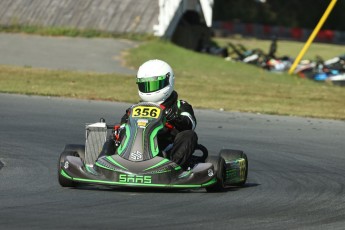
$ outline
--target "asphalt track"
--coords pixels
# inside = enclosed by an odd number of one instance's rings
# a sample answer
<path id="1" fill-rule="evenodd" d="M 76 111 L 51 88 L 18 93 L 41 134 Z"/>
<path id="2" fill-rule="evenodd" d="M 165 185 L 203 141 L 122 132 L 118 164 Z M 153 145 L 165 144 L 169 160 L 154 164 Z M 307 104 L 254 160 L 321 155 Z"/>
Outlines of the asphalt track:
<path id="1" fill-rule="evenodd" d="M 0 33 L 0 64 L 5 65 L 11 65 L 66 70 L 83 71 L 103 73 L 114 73 L 130 75 L 135 75 L 136 71 L 125 67 L 120 54 L 128 49 L 135 47 L 138 43 L 129 40 L 121 39 L 92 38 L 52 37 L 46 37 L 34 35 Z"/>
<path id="2" fill-rule="evenodd" d="M 81 189 L 60 188 L 57 179 L 57 163 L 59 154 L 66 143 L 84 143 L 84 124 L 96 121 L 102 116 L 110 123 L 118 121 L 128 104 L 30 96 L 0 94 L 0 160 L 4 166 L 0 170 L 0 229 L 186 229 L 344 229 L 345 221 L 345 166 L 345 123 L 341 121 L 214 111 L 196 110 L 198 125 L 199 142 L 207 146 L 212 154 L 216 154 L 221 148 L 243 149 L 249 157 L 249 177 L 245 188 L 233 188 L 221 193 L 207 193 L 202 189 L 176 192 L 126 189 L 112 189 L 104 187 L 85 187 Z"/>

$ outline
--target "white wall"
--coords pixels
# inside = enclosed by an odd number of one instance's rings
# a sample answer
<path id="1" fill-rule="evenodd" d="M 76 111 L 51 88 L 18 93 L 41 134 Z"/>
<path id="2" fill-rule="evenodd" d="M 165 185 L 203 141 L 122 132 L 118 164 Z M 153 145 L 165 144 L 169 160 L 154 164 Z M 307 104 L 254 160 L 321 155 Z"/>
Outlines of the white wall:
<path id="1" fill-rule="evenodd" d="M 172 35 L 179 21 L 183 15 L 187 10 L 193 10 L 199 13 L 204 16 L 205 21 L 208 27 L 212 27 L 212 16 L 213 8 L 212 10 L 214 0 L 159 0 L 159 9 L 158 24 L 154 25 L 154 35 L 164 37 L 170 38 Z"/>

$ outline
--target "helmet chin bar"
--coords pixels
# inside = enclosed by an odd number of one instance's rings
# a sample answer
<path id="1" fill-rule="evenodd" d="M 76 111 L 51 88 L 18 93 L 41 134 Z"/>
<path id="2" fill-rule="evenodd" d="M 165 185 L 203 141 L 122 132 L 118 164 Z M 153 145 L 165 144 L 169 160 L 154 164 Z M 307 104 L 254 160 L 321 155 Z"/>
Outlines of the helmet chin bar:
<path id="1" fill-rule="evenodd" d="M 139 97 L 145 102 L 152 102 L 160 104 L 164 102 L 172 93 L 173 91 L 173 87 L 169 86 L 168 86 L 163 89 L 159 91 L 151 93 L 143 93 L 138 90 Z"/>

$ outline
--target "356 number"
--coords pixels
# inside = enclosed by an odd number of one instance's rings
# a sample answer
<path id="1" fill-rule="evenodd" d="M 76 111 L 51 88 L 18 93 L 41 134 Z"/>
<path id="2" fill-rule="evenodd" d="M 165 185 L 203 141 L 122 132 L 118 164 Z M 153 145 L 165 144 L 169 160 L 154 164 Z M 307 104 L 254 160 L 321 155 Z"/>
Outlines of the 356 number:
<path id="1" fill-rule="evenodd" d="M 159 114 L 160 114 L 160 110 L 158 108 L 152 107 L 148 107 L 140 106 L 135 108 L 134 108 L 133 112 L 132 117 L 145 117 L 154 118 L 158 118 Z"/>

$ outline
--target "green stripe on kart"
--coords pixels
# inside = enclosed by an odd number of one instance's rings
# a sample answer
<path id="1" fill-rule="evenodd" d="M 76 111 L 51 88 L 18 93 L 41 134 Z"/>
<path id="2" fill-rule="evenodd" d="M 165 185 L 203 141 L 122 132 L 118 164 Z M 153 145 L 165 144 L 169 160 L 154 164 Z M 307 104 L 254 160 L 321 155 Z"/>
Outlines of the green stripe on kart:
<path id="1" fill-rule="evenodd" d="M 98 183 L 112 185 L 120 185 L 135 186 L 158 187 L 162 187 L 181 188 L 199 188 L 211 185 L 215 183 L 216 183 L 216 178 L 214 178 L 210 181 L 204 184 L 198 185 L 177 185 L 157 184 L 147 184 L 131 183 L 127 183 L 108 181 L 97 180 L 78 178 L 73 178 L 67 175 L 65 171 L 64 173 L 64 170 L 61 170 L 61 175 L 65 177 L 74 181 L 87 182 L 94 183 Z"/>
<path id="2" fill-rule="evenodd" d="M 68 179 L 74 180 L 73 179 L 73 178 L 68 175 L 63 169 L 62 171 L 61 169 L 60 174 Z"/>
<path id="3" fill-rule="evenodd" d="M 162 123 L 161 125 L 155 128 L 152 132 L 149 138 L 150 138 L 150 145 L 153 158 L 154 157 L 158 155 L 159 151 L 159 149 L 157 145 L 155 149 L 154 147 L 154 143 L 155 145 L 154 139 L 156 136 L 159 130 L 161 130 L 164 126 Z"/>
<path id="4" fill-rule="evenodd" d="M 180 166 L 177 166 L 175 169 L 176 171 L 182 169 Z"/>
<path id="5" fill-rule="evenodd" d="M 101 168 L 108 169 L 106 170 L 116 171 L 116 172 L 118 171 L 112 168 L 107 167 L 97 162 L 96 161 L 95 165 Z"/>
<path id="6" fill-rule="evenodd" d="M 126 147 L 127 147 L 128 142 L 130 138 L 130 130 L 128 126 L 129 125 L 125 125 L 126 138 L 122 146 L 122 143 L 121 143 L 117 150 L 118 154 L 121 155 Z"/>
<path id="7" fill-rule="evenodd" d="M 112 158 L 111 156 L 107 156 L 106 159 L 110 162 L 119 167 L 125 170 L 129 170 L 123 166 Z"/>
<path id="8" fill-rule="evenodd" d="M 155 168 L 156 168 L 166 163 L 171 162 L 167 159 L 163 159 L 163 160 L 156 164 L 144 170 L 145 171 Z"/>
<path id="9" fill-rule="evenodd" d="M 90 182 L 107 184 L 112 185 L 122 185 L 133 186 L 156 187 L 163 187 L 182 188 L 199 188 L 211 185 L 215 183 L 216 181 L 217 180 L 213 179 L 207 183 L 199 185 L 176 185 L 158 184 L 149 184 L 131 183 L 115 182 L 109 181 L 93 180 L 87 179 L 77 178 L 73 178 L 73 180 L 77 181 L 86 182 Z"/>

